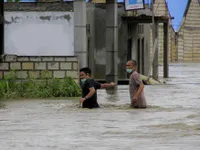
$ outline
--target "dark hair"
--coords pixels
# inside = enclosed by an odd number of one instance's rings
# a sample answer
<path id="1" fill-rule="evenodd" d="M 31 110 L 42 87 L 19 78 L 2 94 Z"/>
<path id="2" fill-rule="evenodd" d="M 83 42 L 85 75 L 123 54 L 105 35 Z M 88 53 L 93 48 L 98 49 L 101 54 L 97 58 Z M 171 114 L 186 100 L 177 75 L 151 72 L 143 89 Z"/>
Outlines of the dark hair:
<path id="1" fill-rule="evenodd" d="M 137 61 L 135 60 L 129 60 L 132 64 L 133 66 L 137 66 Z"/>
<path id="2" fill-rule="evenodd" d="M 86 74 L 91 74 L 91 71 L 89 67 L 85 67 L 83 68 L 82 68 L 78 71 L 80 72 L 84 72 Z"/>

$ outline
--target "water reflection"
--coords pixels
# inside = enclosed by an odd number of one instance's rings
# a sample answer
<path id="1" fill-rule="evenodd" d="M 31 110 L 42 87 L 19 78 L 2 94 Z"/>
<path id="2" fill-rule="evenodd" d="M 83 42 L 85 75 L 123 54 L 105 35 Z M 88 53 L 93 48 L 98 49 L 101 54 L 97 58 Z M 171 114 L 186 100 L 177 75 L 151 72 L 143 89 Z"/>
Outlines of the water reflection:
<path id="1" fill-rule="evenodd" d="M 1 101 L 0 104 L 0 109 L 6 108 L 5 107 L 5 103 L 4 105 Z"/>

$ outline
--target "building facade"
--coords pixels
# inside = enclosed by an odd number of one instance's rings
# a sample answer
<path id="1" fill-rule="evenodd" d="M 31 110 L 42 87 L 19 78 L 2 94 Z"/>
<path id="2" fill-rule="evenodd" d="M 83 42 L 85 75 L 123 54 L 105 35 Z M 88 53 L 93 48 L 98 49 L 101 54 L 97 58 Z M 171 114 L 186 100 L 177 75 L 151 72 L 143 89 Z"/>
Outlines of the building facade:
<path id="1" fill-rule="evenodd" d="M 188 4 L 187 4 L 186 8 L 181 25 L 178 31 L 177 36 L 177 47 L 178 57 L 178 61 L 188 61 L 193 62 L 200 61 L 200 1 L 198 0 L 188 0 Z"/>

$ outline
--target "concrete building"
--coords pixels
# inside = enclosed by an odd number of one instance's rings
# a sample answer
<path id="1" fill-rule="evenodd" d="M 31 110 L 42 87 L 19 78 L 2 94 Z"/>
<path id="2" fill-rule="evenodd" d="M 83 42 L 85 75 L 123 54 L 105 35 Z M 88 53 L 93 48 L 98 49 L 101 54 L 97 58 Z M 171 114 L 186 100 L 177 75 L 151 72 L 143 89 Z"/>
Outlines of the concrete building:
<path id="1" fill-rule="evenodd" d="M 14 70 L 16 71 L 17 78 L 22 80 L 31 77 L 38 79 L 42 78 L 42 74 L 48 70 L 48 78 L 56 77 L 57 78 L 71 77 L 77 82 L 79 82 L 78 69 L 78 60 L 76 56 L 74 56 L 74 34 L 73 30 L 74 26 L 73 11 L 73 3 L 54 2 L 56 3 L 5 3 L 5 47 L 4 54 L 1 58 L 0 67 L 0 79 L 2 79 L 6 76 L 9 71 Z"/>
<path id="2" fill-rule="evenodd" d="M 144 10 L 126 11 L 124 9 L 124 3 L 118 3 L 118 61 L 117 59 L 118 65 L 118 79 L 126 79 L 127 75 L 125 69 L 125 64 L 127 60 L 132 59 L 137 60 L 138 64 L 138 72 L 145 75 L 149 75 L 149 67 L 151 67 L 150 60 L 151 56 L 150 54 L 150 50 L 154 46 L 149 44 L 151 43 L 150 39 L 152 39 L 150 35 L 151 33 L 151 25 L 152 21 L 151 17 L 152 12 L 148 6 Z M 92 57 L 94 56 L 94 60 L 89 59 L 89 65 L 93 70 L 95 78 L 100 79 L 105 75 L 106 59 L 106 46 L 105 40 L 106 36 L 106 32 L 105 28 L 106 22 L 105 15 L 106 17 L 106 4 L 88 4 L 87 7 L 88 14 L 87 15 L 88 20 L 87 22 L 91 30 L 88 36 L 88 50 Z M 156 16 L 157 22 L 163 23 L 169 20 L 169 16 Z M 162 33 L 159 37 L 163 43 L 164 33 Z M 164 51 L 164 44 L 162 44 L 162 51 Z M 165 57 L 162 55 L 162 59 Z"/>
<path id="3" fill-rule="evenodd" d="M 39 62 L 45 61 L 47 67 L 43 68 L 46 69 L 53 67 L 55 70 L 51 69 L 53 75 L 63 77 L 67 75 L 67 71 L 72 77 L 74 70 L 78 70 L 75 58 L 71 61 L 69 67 L 64 66 L 64 71 L 61 62 L 64 61 L 71 60 L 77 50 L 73 46 L 76 39 L 75 35 L 78 39 L 78 35 L 73 32 L 75 28 L 80 27 L 74 19 L 75 15 L 74 11 L 73 2 L 58 2 L 48 3 L 43 2 L 39 3 L 7 3 L 5 6 L 5 54 L 18 56 L 13 60 L 18 60 L 19 57 L 26 57 L 26 62 L 36 60 Z M 138 70 L 141 74 L 148 75 L 150 64 L 150 52 L 151 46 L 150 41 L 151 27 L 150 29 L 151 19 L 151 13 L 150 9 L 131 11 L 126 12 L 124 9 L 124 3 L 117 3 L 117 18 L 118 20 L 117 25 L 118 29 L 117 36 L 118 45 L 117 46 L 117 55 L 118 79 L 127 79 L 127 75 L 125 67 L 127 60 L 132 59 L 136 59 L 139 65 Z M 106 19 L 110 19 L 105 17 L 107 12 L 106 10 L 107 4 L 99 4 L 87 3 L 86 9 L 87 15 L 85 24 L 81 25 L 84 32 L 87 32 L 79 36 L 86 36 L 86 42 L 83 46 L 83 48 L 89 67 L 91 68 L 95 79 L 105 79 L 107 61 L 106 58 L 106 39 L 109 37 L 106 34 Z M 168 23 L 169 18 L 165 16 L 156 16 L 155 18 L 158 23 Z M 35 69 L 35 63 L 31 62 L 31 70 Z M 22 64 L 18 64 L 18 70 L 20 71 Z M 4 68 L 8 71 L 10 64 L 5 64 L 9 66 Z M 81 45 L 79 42 L 78 48 L 81 49 Z M 31 57 L 39 57 L 38 59 L 34 59 Z M 168 29 L 164 31 L 168 34 Z M 163 45 L 167 51 L 168 47 L 167 47 Z M 75 76 L 77 79 L 77 75 L 75 72 Z M 72 74 L 68 71 L 73 71 Z M 58 71 L 55 74 L 54 71 Z"/>
<path id="4" fill-rule="evenodd" d="M 200 1 L 198 0 L 188 0 L 188 2 L 183 18 L 182 22 L 177 34 L 177 47 L 178 57 L 178 61 L 200 61 Z"/>
<path id="5" fill-rule="evenodd" d="M 121 17 L 124 17 L 128 15 L 124 9 L 124 4 L 120 3 L 118 5 L 118 56 L 117 60 L 118 66 L 118 79 L 127 79 L 127 74 L 125 69 L 125 65 L 128 59 L 135 59 L 138 61 L 139 65 L 138 71 L 143 74 L 147 75 L 149 67 L 149 51 L 150 47 L 149 40 L 150 33 L 149 32 L 150 24 L 144 24 L 130 23 Z M 89 65 L 93 70 L 95 78 L 99 79 L 103 79 L 105 74 L 106 66 L 106 28 L 105 30 L 106 25 L 106 21 L 105 17 L 106 13 L 106 4 L 95 4 L 87 3 L 87 22 L 89 29 L 88 34 L 88 50 L 90 55 L 89 60 Z"/>

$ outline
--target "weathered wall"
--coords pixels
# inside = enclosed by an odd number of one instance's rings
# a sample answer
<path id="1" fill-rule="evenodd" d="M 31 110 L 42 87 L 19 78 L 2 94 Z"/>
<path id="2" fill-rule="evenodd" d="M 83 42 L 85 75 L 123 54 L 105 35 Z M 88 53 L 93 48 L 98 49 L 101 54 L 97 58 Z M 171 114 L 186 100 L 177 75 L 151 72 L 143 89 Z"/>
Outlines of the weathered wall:
<path id="1" fill-rule="evenodd" d="M 92 36 L 95 38 L 94 53 L 94 60 L 95 68 L 94 66 L 95 73 L 94 77 L 98 79 L 100 79 L 104 78 L 105 74 L 106 66 L 106 50 L 105 46 L 106 44 L 105 38 L 106 40 L 106 21 L 104 15 L 105 17 L 106 13 L 105 4 L 96 4 L 95 7 L 94 14 L 95 14 L 93 23 L 92 21 L 91 24 L 91 26 L 95 26 L 95 28 Z M 126 77 L 125 65 L 127 60 L 127 46 L 128 34 L 127 23 L 122 20 L 120 15 L 124 12 L 124 8 L 123 5 L 119 5 L 118 10 L 118 57 L 118 71 L 119 79 L 125 79 Z M 88 19 L 91 20 L 91 19 L 92 18 Z"/>
<path id="2" fill-rule="evenodd" d="M 100 5 L 97 4 L 95 8 L 94 15 L 95 13 L 95 21 L 94 19 L 95 25 L 95 31 L 94 29 L 95 35 L 95 46 L 94 50 L 95 52 L 94 56 L 95 66 L 95 78 L 100 79 L 104 78 L 105 76 L 106 67 L 105 69 L 106 59 L 106 47 L 105 49 L 106 41 L 106 22 L 105 18 L 106 10 L 104 4 Z"/>
<path id="3" fill-rule="evenodd" d="M 49 6 L 44 3 L 39 5 L 34 3 L 25 5 L 23 3 L 17 4 L 19 7 L 14 6 L 7 3 L 5 5 L 5 54 L 12 54 L 28 56 L 52 56 L 50 55 L 58 56 L 62 55 L 67 56 L 74 56 L 74 34 L 73 30 L 74 26 L 74 21 L 72 9 L 62 9 L 60 5 L 60 9 L 56 8 L 53 9 L 53 6 L 57 7 L 59 4 L 52 3 L 51 9 L 48 11 Z M 45 12 L 44 8 L 47 9 Z M 65 3 L 62 4 L 66 5 Z"/>
<path id="4" fill-rule="evenodd" d="M 200 20 L 200 5 L 198 1 L 199 0 L 189 0 L 188 3 L 184 16 L 183 21 L 181 27 L 178 32 L 177 39 L 178 37 L 178 42 L 177 46 L 178 50 L 178 60 L 181 61 L 200 61 Z"/>
<path id="5" fill-rule="evenodd" d="M 0 64 L 0 79 L 4 79 L 5 75 L 9 72 L 13 70 L 16 71 L 17 78 L 20 79 L 26 79 L 31 77 L 36 79 L 40 79 L 42 78 L 42 74 L 45 70 L 49 72 L 49 74 L 48 78 L 54 78 L 54 77 L 63 79 L 65 76 L 72 77 L 77 83 L 78 81 L 78 62 L 77 57 L 73 56 L 72 57 L 62 56 L 23 56 L 9 55 L 5 55 L 2 60 Z"/>
<path id="6" fill-rule="evenodd" d="M 5 12 L 5 53 L 8 54 L 24 55 L 29 56 L 33 55 L 40 56 L 49 56 L 53 55 L 57 56 L 61 55 L 70 56 L 74 56 L 74 47 L 73 43 L 74 39 L 73 26 L 73 12 Z"/>

